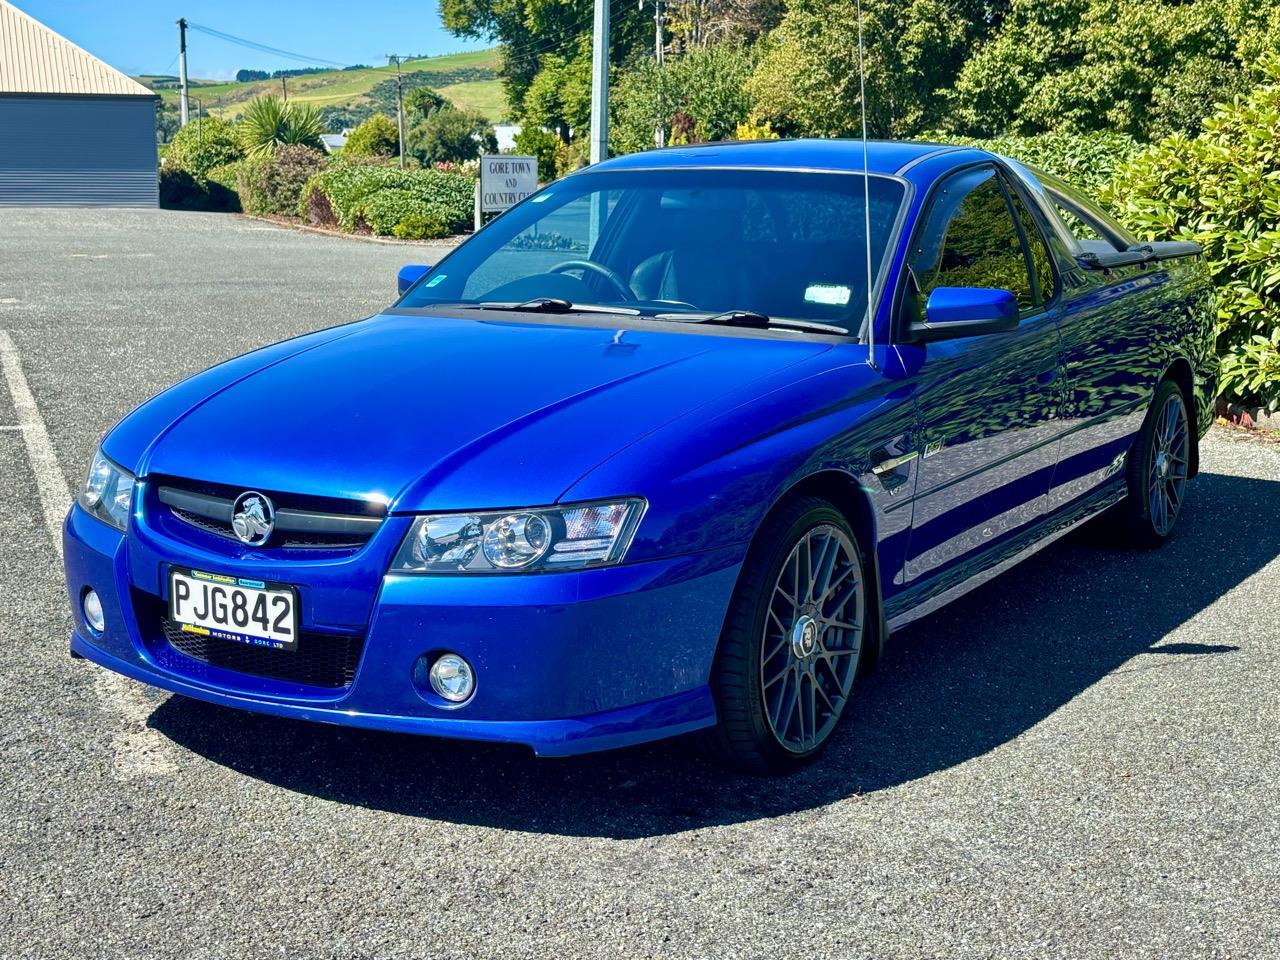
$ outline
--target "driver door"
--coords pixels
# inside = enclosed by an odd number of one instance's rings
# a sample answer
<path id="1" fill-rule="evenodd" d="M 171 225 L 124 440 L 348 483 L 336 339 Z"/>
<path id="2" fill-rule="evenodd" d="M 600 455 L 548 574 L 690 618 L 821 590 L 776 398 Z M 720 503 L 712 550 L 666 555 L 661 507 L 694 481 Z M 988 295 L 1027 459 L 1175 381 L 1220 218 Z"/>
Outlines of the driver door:
<path id="1" fill-rule="evenodd" d="M 1015 330 L 932 342 L 902 349 L 919 351 L 914 360 L 920 364 L 918 398 L 922 433 L 922 448 L 905 580 L 922 585 L 936 578 L 939 592 L 998 559 L 1002 546 L 1026 531 L 1043 515 L 1056 458 L 1060 401 L 1058 329 L 1052 308 L 1057 282 L 1040 228 L 1003 174 L 991 164 L 955 172 L 935 190 L 910 253 L 908 289 L 902 307 L 899 330 L 921 316 L 929 292 L 938 286 L 999 288 L 1013 291 L 1020 308 L 1020 321 Z"/>

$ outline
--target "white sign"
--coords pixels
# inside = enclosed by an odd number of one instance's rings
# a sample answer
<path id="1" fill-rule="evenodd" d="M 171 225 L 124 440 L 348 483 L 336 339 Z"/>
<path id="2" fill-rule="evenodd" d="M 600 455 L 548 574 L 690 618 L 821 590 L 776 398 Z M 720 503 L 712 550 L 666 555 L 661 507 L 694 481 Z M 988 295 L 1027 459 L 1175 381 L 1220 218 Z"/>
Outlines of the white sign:
<path id="1" fill-rule="evenodd" d="M 525 199 L 537 189 L 537 158 L 533 156 L 500 155 L 482 157 L 480 163 L 480 186 L 479 208 L 482 213 L 499 213 Z"/>

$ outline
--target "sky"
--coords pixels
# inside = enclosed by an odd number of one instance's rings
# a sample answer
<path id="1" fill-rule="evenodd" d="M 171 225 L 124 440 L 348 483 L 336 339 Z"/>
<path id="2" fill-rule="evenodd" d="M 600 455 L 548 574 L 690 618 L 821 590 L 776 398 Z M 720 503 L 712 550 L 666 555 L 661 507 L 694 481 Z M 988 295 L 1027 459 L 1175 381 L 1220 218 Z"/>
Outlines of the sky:
<path id="1" fill-rule="evenodd" d="M 16 7 L 128 75 L 177 73 L 178 18 L 282 50 L 343 64 L 386 64 L 386 54 L 442 54 L 480 48 L 488 44 L 454 37 L 441 26 L 436 0 L 171 0 L 11 0 Z M 317 65 L 244 48 L 198 32 L 188 30 L 188 71 L 192 79 L 229 79 L 241 68 L 270 70 Z"/>

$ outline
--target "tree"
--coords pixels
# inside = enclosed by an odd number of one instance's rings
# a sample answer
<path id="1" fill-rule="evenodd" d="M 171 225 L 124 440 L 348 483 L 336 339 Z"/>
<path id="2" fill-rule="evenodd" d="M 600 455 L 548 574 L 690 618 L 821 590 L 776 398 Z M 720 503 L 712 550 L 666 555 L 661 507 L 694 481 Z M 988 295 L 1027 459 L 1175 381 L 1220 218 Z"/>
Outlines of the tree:
<path id="1" fill-rule="evenodd" d="M 424 117 L 438 110 L 450 107 L 452 103 L 432 89 L 426 86 L 414 88 L 403 96 L 403 104 L 406 117 Z"/>
<path id="2" fill-rule="evenodd" d="M 1014 0 L 999 31 L 965 63 L 948 98 L 955 108 L 947 123 L 951 129 L 976 135 L 1062 131 L 1112 130 L 1146 140 L 1175 132 L 1194 134 L 1213 105 L 1244 91 L 1259 79 L 1255 65 L 1263 54 L 1277 49 L 1280 2 L 1272 0 Z"/>
<path id="3" fill-rule="evenodd" d="M 949 105 L 940 91 L 950 87 L 972 49 L 991 33 L 1010 0 L 862 0 L 868 127 L 873 136 L 901 136 L 942 124 Z M 755 115 L 783 135 L 858 136 L 861 132 L 858 55 L 858 24 L 846 0 L 792 0 L 781 24 L 768 38 L 766 51 L 747 88 L 755 103 Z"/>
<path id="4" fill-rule="evenodd" d="M 415 124 L 406 137 L 406 151 L 425 165 L 443 162 L 460 162 L 477 159 L 482 152 L 496 152 L 497 144 L 493 128 L 482 114 L 475 111 L 466 111 L 450 108 L 437 111 Z"/>
<path id="5" fill-rule="evenodd" d="M 362 122 L 349 134 L 342 152 L 347 156 L 359 156 L 390 157 L 399 154 L 399 136 L 396 122 L 385 114 L 377 113 Z"/>
<path id="6" fill-rule="evenodd" d="M 525 94 L 543 66 L 543 56 L 554 53 L 565 60 L 572 60 L 586 44 L 589 51 L 593 12 L 593 0 L 441 0 L 440 9 L 445 28 L 459 36 L 497 41 L 501 47 L 501 64 L 499 70 L 508 102 L 517 118 L 521 118 Z M 653 23 L 651 14 L 624 3 L 618 3 L 611 21 L 610 38 L 611 43 L 610 62 L 616 64 L 627 62 L 637 52 L 652 51 Z"/>
<path id="7" fill-rule="evenodd" d="M 558 54 L 548 54 L 541 57 L 540 68 L 524 95 L 521 113 L 524 123 L 553 130 L 567 143 L 573 131 L 586 130 L 590 122 L 591 90 L 591 53 L 589 43 L 580 42 L 577 50 L 569 60 Z"/>
<path id="8" fill-rule="evenodd" d="M 611 148 L 616 152 L 632 152 L 653 147 L 655 127 L 672 132 L 678 125 L 688 133 L 683 139 L 701 142 L 732 138 L 739 126 L 747 121 L 752 106 L 745 87 L 754 63 L 752 53 L 740 46 L 728 43 L 702 48 L 692 48 L 682 56 L 669 58 L 661 65 L 652 60 L 642 61 L 622 77 L 612 98 Z"/>
<path id="9" fill-rule="evenodd" d="M 321 135 L 324 131 L 322 120 L 315 108 L 307 104 L 287 104 L 273 95 L 255 98 L 245 109 L 240 126 L 241 138 L 247 155 L 272 154 L 279 145 L 301 145 L 318 149 L 322 147 Z"/>

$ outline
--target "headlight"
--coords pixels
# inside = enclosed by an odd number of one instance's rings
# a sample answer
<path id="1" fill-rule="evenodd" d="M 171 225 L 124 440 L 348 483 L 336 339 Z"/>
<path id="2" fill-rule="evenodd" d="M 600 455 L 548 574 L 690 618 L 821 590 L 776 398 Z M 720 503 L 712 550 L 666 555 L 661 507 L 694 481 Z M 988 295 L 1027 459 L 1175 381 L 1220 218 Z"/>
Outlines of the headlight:
<path id="1" fill-rule="evenodd" d="M 124 532 L 131 509 L 133 491 L 135 480 L 134 476 L 108 459 L 99 449 L 91 462 L 79 500 L 81 507 L 98 519 Z"/>
<path id="2" fill-rule="evenodd" d="M 398 552 L 392 566 L 392 573 L 487 573 L 545 571 L 615 564 L 622 561 L 647 504 L 640 498 L 524 510 L 418 516 Z"/>

